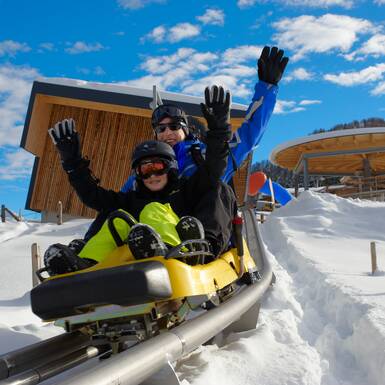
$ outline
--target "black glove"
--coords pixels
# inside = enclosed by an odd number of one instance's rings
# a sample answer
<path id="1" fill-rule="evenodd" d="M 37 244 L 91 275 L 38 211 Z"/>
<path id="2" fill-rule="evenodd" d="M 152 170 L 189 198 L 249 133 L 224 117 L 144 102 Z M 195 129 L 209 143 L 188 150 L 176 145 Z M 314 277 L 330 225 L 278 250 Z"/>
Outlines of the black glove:
<path id="1" fill-rule="evenodd" d="M 230 91 L 226 91 L 226 96 L 223 87 L 213 86 L 210 88 L 206 86 L 205 93 L 205 104 L 201 102 L 201 107 L 202 113 L 207 122 L 208 128 L 208 136 L 217 135 L 224 137 L 225 141 L 231 140 L 232 135 L 231 130 L 230 119 L 231 97 Z"/>
<path id="2" fill-rule="evenodd" d="M 280 80 L 281 79 L 286 66 L 289 60 L 287 57 L 283 57 L 284 51 L 275 47 L 271 47 L 265 46 L 262 51 L 262 52 L 258 61 L 258 72 L 259 80 L 263 81 L 267 83 L 277 85 Z"/>
<path id="3" fill-rule="evenodd" d="M 75 128 L 75 121 L 71 118 L 69 119 L 65 119 L 55 124 L 54 128 L 50 128 L 48 132 L 60 155 L 61 161 L 66 170 L 66 166 L 78 164 L 82 159 L 79 136 Z"/>

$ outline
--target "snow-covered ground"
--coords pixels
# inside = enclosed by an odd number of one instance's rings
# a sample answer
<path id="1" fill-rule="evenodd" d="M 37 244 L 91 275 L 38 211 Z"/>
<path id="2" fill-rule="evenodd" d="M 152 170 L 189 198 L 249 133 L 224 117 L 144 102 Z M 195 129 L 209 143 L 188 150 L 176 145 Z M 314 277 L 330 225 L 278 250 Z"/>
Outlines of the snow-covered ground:
<path id="1" fill-rule="evenodd" d="M 263 236 L 277 281 L 267 294 L 260 315 L 258 327 L 254 330 L 230 335 L 216 345 L 206 345 L 195 351 L 178 363 L 176 368 L 184 384 L 263 385 L 384 385 L 385 374 L 385 203 L 343 199 L 332 195 L 305 192 L 296 200 L 274 212 L 262 227 Z M 88 221 L 78 220 L 61 225 L 28 223 L 0 223 L 0 354 L 62 332 L 52 325 L 44 325 L 30 312 L 28 292 L 32 284 L 30 253 L 30 244 L 37 241 L 43 251 L 50 244 L 57 242 L 65 243 L 83 234 L 88 226 Z M 376 241 L 379 271 L 371 276 L 370 241 Z"/>

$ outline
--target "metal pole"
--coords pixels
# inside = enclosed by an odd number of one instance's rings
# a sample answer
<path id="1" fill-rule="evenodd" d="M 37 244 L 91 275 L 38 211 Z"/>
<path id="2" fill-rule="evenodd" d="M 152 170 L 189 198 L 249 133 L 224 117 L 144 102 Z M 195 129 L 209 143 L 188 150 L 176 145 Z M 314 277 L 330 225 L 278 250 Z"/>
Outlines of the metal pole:
<path id="1" fill-rule="evenodd" d="M 31 345 L 5 354 L 0 356 L 0 380 L 17 374 L 22 372 L 42 365 L 49 360 L 56 360 L 74 351 L 90 345 L 90 338 L 87 336 L 79 332 L 74 332 L 70 333 L 65 333 Z M 0 385 L 4 383 L 0 381 Z"/>
<path id="2" fill-rule="evenodd" d="M 298 197 L 299 189 L 299 176 L 296 172 L 294 175 L 294 185 L 295 191 L 294 189 L 294 194 L 296 198 Z"/>
<path id="3" fill-rule="evenodd" d="M 376 245 L 376 244 L 373 240 L 370 244 L 371 254 L 371 259 L 372 275 L 374 275 L 378 268 L 377 263 Z"/>
<path id="4" fill-rule="evenodd" d="M 6 213 L 5 212 L 5 205 L 2 204 L 1 207 L 1 221 L 4 223 L 6 219 L 5 218 Z"/>
<path id="5" fill-rule="evenodd" d="M 39 280 L 35 273 L 35 272 L 41 268 L 41 264 L 40 249 L 37 243 L 33 243 L 31 246 L 32 266 L 32 287 L 34 287 L 38 285 L 39 284 Z"/>
<path id="6" fill-rule="evenodd" d="M 57 217 L 58 219 L 57 223 L 58 225 L 62 225 L 63 221 L 63 208 L 62 203 L 60 200 L 58 203 L 58 213 Z"/>
<path id="7" fill-rule="evenodd" d="M 309 189 L 309 183 L 308 166 L 308 161 L 306 157 L 305 157 L 302 162 L 303 162 L 304 181 L 304 189 L 307 190 Z"/>

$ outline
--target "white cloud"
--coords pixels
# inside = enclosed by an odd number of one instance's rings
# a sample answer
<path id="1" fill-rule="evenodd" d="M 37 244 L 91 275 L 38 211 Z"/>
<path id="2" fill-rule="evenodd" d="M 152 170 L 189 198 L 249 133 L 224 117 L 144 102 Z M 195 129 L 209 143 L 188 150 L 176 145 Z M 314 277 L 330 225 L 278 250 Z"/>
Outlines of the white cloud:
<path id="1" fill-rule="evenodd" d="M 299 105 L 304 106 L 309 105 L 320 104 L 323 102 L 319 100 L 311 100 L 305 99 L 301 101 L 300 100 Z"/>
<path id="2" fill-rule="evenodd" d="M 163 41 L 165 40 L 167 29 L 162 25 L 156 27 L 146 35 L 145 36 L 141 38 L 141 42 L 145 42 L 143 41 L 148 40 L 158 43 L 164 42 Z"/>
<path id="3" fill-rule="evenodd" d="M 385 95 L 385 81 L 383 81 L 379 83 L 371 92 L 372 95 Z"/>
<path id="4" fill-rule="evenodd" d="M 243 63 L 252 60 L 256 62 L 260 55 L 263 48 L 263 46 L 248 45 L 245 45 L 234 48 L 230 48 L 225 51 L 223 55 L 223 58 L 226 64 L 232 64 Z"/>
<path id="5" fill-rule="evenodd" d="M 39 44 L 40 52 L 45 51 L 54 51 L 55 47 L 53 43 L 46 42 L 44 43 Z"/>
<path id="6" fill-rule="evenodd" d="M 207 9 L 205 13 L 201 16 L 198 16 L 197 19 L 204 24 L 218 25 L 223 26 L 224 24 L 224 18 L 225 16 L 223 10 L 219 9 Z"/>
<path id="7" fill-rule="evenodd" d="M 0 67 L 0 146 L 8 145 L 15 146 L 19 145 L 24 122 L 24 117 L 26 112 L 28 99 L 30 94 L 31 86 L 33 81 L 39 74 L 37 70 L 33 68 L 6 65 Z"/>
<path id="8" fill-rule="evenodd" d="M 297 102 L 293 101 L 281 100 L 277 100 L 274 110 L 275 115 L 276 114 L 285 114 L 303 111 L 306 109 L 302 106 L 299 106 Z"/>
<path id="9" fill-rule="evenodd" d="M 179 23 L 172 27 L 168 28 L 163 25 L 158 26 L 140 39 L 142 43 L 147 40 L 152 41 L 156 43 L 161 43 L 166 41 L 171 43 L 175 43 L 185 39 L 191 38 L 196 36 L 200 34 L 200 28 L 198 25 L 194 25 L 190 23 Z"/>
<path id="10" fill-rule="evenodd" d="M 335 50 L 346 53 L 358 39 L 358 35 L 374 31 L 375 29 L 371 22 L 367 20 L 342 15 L 330 14 L 326 14 L 320 17 L 305 15 L 293 18 L 284 18 L 272 25 L 279 31 L 273 36 L 280 47 L 285 47 L 292 50 L 294 54 L 291 59 L 297 60 L 312 52 L 325 53 Z"/>
<path id="11" fill-rule="evenodd" d="M 147 89 L 152 89 L 153 85 L 155 85 L 160 89 L 167 89 L 168 85 L 167 86 L 166 81 L 163 76 L 157 76 L 153 75 L 149 74 L 151 75 L 146 75 L 136 79 L 130 80 L 123 82 L 119 82 L 118 84 L 126 85 L 132 87 L 142 88 Z"/>
<path id="12" fill-rule="evenodd" d="M 85 75 L 89 75 L 91 74 L 100 76 L 105 74 L 105 72 L 101 66 L 97 66 L 93 68 L 92 69 L 80 67 L 78 68 L 77 69 L 78 72 Z"/>
<path id="13" fill-rule="evenodd" d="M 321 8 L 327 8 L 335 6 L 339 6 L 345 8 L 351 8 L 354 4 L 354 0 L 276 0 L 273 2 L 291 7 L 298 7 Z M 257 3 L 267 3 L 267 0 L 238 0 L 237 5 L 241 8 L 245 8 L 250 7 Z M 379 1 L 385 1 L 385 0 L 376 0 Z"/>
<path id="14" fill-rule="evenodd" d="M 375 0 L 374 3 L 380 5 L 385 5 L 385 0 Z"/>
<path id="15" fill-rule="evenodd" d="M 203 96 L 204 90 L 207 86 L 216 85 L 220 85 L 227 89 L 231 91 L 232 95 L 242 98 L 250 98 L 251 96 L 253 87 L 239 82 L 236 76 L 227 75 L 218 71 L 218 73 L 196 79 L 190 79 L 182 83 L 181 91 L 184 93 L 196 95 Z"/>
<path id="16" fill-rule="evenodd" d="M 13 56 L 19 52 L 27 52 L 31 50 L 31 49 L 26 43 L 22 43 L 11 40 L 5 40 L 0 42 L 0 56 L 4 56 L 6 55 Z"/>
<path id="17" fill-rule="evenodd" d="M 89 52 L 95 52 L 104 49 L 103 45 L 99 43 L 91 44 L 80 41 L 76 41 L 72 46 L 65 49 L 66 52 L 72 54 L 77 54 Z"/>
<path id="18" fill-rule="evenodd" d="M 277 99 L 276 105 L 274 111 L 275 114 L 285 114 L 299 112 L 306 110 L 305 106 L 320 104 L 323 102 L 319 100 L 313 100 L 305 99 L 298 102 L 297 101 L 287 100 L 281 100 Z"/>
<path id="19" fill-rule="evenodd" d="M 150 88 L 155 84 L 161 89 L 166 89 L 172 91 L 181 92 L 201 96 L 205 87 L 209 85 L 216 84 L 221 85 L 226 88 L 230 89 L 233 95 L 248 101 L 252 95 L 255 83 L 258 79 L 255 58 L 260 56 L 261 47 L 253 46 L 240 46 L 221 52 L 200 52 L 190 48 L 179 48 L 176 52 L 171 55 L 149 57 L 144 60 L 140 68 L 146 72 L 143 76 L 137 79 L 127 81 L 125 84 L 132 86 Z"/>
<path id="20" fill-rule="evenodd" d="M 360 71 L 354 72 L 342 72 L 336 75 L 334 74 L 325 74 L 324 79 L 328 81 L 339 85 L 348 87 L 375 81 L 381 80 L 385 71 L 385 63 L 381 63 L 374 66 L 370 66 Z"/>
<path id="21" fill-rule="evenodd" d="M 118 3 L 122 8 L 127 9 L 137 9 L 142 8 L 153 3 L 164 3 L 167 1 L 165 0 L 118 0 Z"/>
<path id="22" fill-rule="evenodd" d="M 168 41 L 172 43 L 178 42 L 184 39 L 189 38 L 196 36 L 200 34 L 200 28 L 199 26 L 188 23 L 179 23 L 169 29 L 169 34 Z"/>
<path id="23" fill-rule="evenodd" d="M 222 74 L 234 76 L 238 78 L 244 77 L 245 78 L 249 77 L 254 78 L 257 76 L 257 68 L 243 65 L 234 65 L 236 66 L 225 67 L 220 70 Z"/>
<path id="24" fill-rule="evenodd" d="M 378 33 L 368 39 L 360 48 L 353 52 L 344 56 L 349 60 L 357 59 L 355 60 L 361 60 L 365 57 L 370 55 L 376 57 L 380 56 L 385 55 L 385 35 Z"/>
<path id="25" fill-rule="evenodd" d="M 34 160 L 34 156 L 26 151 L 21 149 L 13 150 L 8 149 L 3 155 L 0 159 L 0 180 L 13 180 L 26 178 L 31 175 L 31 169 L 33 165 Z"/>
<path id="26" fill-rule="evenodd" d="M 209 69 L 208 64 L 219 56 L 210 52 L 198 52 L 194 49 L 190 48 L 179 48 L 174 54 L 154 57 L 150 57 L 143 62 L 141 66 L 142 69 L 154 74 L 165 73 L 173 70 L 177 67 L 188 67 L 188 70 L 195 71 L 204 71 Z"/>
<path id="27" fill-rule="evenodd" d="M 238 7 L 243 8 L 245 8 L 253 6 L 258 0 L 238 0 L 237 3 Z"/>
<path id="28" fill-rule="evenodd" d="M 189 48 L 179 48 L 175 54 L 148 58 L 141 64 L 141 69 L 149 73 L 148 74 L 138 79 L 127 81 L 126 84 L 136 87 L 145 85 L 145 88 L 150 88 L 156 83 L 161 89 L 165 89 L 179 85 L 181 81 L 188 79 L 195 74 L 209 71 L 211 67 L 212 62 L 216 60 L 218 56 L 210 52 L 197 52 L 196 50 Z"/>
<path id="29" fill-rule="evenodd" d="M 290 81 L 299 80 L 310 80 L 314 78 L 314 74 L 311 72 L 302 67 L 299 67 L 290 73 L 286 75 L 283 77 L 283 81 L 290 82 Z"/>

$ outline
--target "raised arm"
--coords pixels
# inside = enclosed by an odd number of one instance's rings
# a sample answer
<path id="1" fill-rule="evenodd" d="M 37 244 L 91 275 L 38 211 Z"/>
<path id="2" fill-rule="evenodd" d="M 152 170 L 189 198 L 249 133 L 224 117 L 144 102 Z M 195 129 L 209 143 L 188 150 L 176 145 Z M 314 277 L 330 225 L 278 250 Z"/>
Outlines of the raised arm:
<path id="1" fill-rule="evenodd" d="M 48 132 L 59 154 L 64 171 L 67 173 L 69 180 L 81 201 L 87 206 L 99 211 L 106 209 L 117 209 L 123 207 L 127 203 L 122 193 L 118 193 L 111 190 L 107 190 L 98 186 L 98 182 L 89 169 L 89 161 L 83 158 L 81 153 L 81 149 L 79 136 L 75 128 L 75 121 L 71 118 L 56 123 L 54 127 L 49 129 Z"/>
<path id="2" fill-rule="evenodd" d="M 232 153 L 236 162 L 237 167 L 240 167 L 247 157 L 256 147 L 260 141 L 264 133 L 275 106 L 278 89 L 278 84 L 282 77 L 289 59 L 284 56 L 284 51 L 275 47 L 264 46 L 258 62 L 258 74 L 259 80 L 256 84 L 252 100 L 246 112 L 245 120 L 237 130 L 237 135 L 239 143 L 231 147 Z M 232 162 L 229 162 L 226 170 L 222 179 L 227 182 L 230 180 L 235 170 Z"/>
<path id="3" fill-rule="evenodd" d="M 224 91 L 223 87 L 213 86 L 212 85 L 211 90 L 208 86 L 205 90 L 205 103 L 201 103 L 202 112 L 207 122 L 208 130 L 206 141 L 207 145 L 206 154 L 204 165 L 210 176 L 213 181 L 219 181 L 227 166 L 229 150 L 229 141 L 232 137 L 230 119 L 231 95 L 229 91 Z"/>

